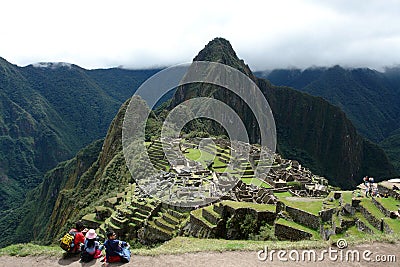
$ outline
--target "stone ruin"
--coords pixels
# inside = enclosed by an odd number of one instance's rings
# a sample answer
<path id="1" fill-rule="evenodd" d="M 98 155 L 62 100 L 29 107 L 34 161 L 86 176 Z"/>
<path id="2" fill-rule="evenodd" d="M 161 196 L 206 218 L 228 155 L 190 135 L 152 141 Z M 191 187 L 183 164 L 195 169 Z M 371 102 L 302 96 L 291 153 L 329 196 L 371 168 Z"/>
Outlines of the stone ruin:
<path id="1" fill-rule="evenodd" d="M 185 228 L 190 220 L 197 221 L 189 212 L 201 208 L 206 217 L 216 224 L 216 215 L 206 207 L 211 203 L 222 201 L 231 201 L 244 203 L 270 205 L 275 206 L 279 201 L 274 193 L 288 192 L 295 196 L 322 196 L 328 194 L 327 180 L 322 177 L 316 176 L 296 161 L 283 159 L 279 154 L 273 154 L 272 160 L 263 160 L 267 156 L 260 153 L 270 153 L 263 151 L 257 146 L 239 142 L 231 142 L 221 139 L 216 139 L 209 143 L 202 145 L 200 139 L 187 140 L 175 139 L 167 139 L 162 144 L 160 140 L 154 140 L 148 147 L 148 155 L 154 167 L 159 170 L 156 174 L 146 177 L 134 177 L 137 184 L 133 184 L 122 193 L 113 198 L 107 199 L 103 206 L 98 206 L 93 213 L 87 215 L 82 219 L 93 228 L 98 229 L 100 236 L 104 236 L 108 229 L 114 230 L 118 235 L 127 239 L 136 239 L 143 243 L 150 243 L 168 240 L 178 234 L 183 234 L 192 231 L 196 232 L 196 236 L 204 236 L 196 230 L 196 223 L 192 223 L 194 228 Z M 184 152 L 189 148 L 200 149 L 212 155 L 222 163 L 218 166 L 214 166 L 213 162 L 205 166 L 199 162 L 186 158 Z M 206 231 L 207 220 L 199 219 L 203 226 L 201 231 Z M 266 212 L 263 216 L 270 216 L 270 212 Z M 216 206 L 216 213 L 220 212 Z M 234 153 L 236 158 L 231 158 Z"/>

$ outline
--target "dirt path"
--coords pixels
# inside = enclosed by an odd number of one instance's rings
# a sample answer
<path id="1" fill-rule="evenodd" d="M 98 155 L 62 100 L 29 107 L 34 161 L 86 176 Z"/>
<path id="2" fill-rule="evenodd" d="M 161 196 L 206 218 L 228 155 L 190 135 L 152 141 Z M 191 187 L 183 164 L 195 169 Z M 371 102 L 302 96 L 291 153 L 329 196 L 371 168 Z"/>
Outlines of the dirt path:
<path id="1" fill-rule="evenodd" d="M 384 244 L 378 243 L 348 248 L 352 250 L 359 250 L 361 258 L 359 262 L 344 262 L 330 260 L 327 254 L 324 261 L 318 262 L 295 262 L 290 260 L 286 262 L 279 261 L 275 253 L 272 263 L 268 258 L 266 261 L 260 261 L 257 255 L 257 251 L 251 252 L 225 252 L 221 253 L 215 252 L 205 252 L 176 255 L 148 256 L 133 256 L 132 261 L 127 264 L 110 264 L 109 267 L 120 266 L 129 267 L 134 266 L 147 267 L 170 266 L 194 267 L 197 266 L 214 267 L 237 266 L 249 267 L 258 266 L 347 266 L 399 266 L 400 258 L 400 247 L 395 244 Z M 88 263 L 80 263 L 78 258 L 68 259 L 61 259 L 45 257 L 7 257 L 0 257 L 0 267 L 14 267 L 25 266 L 29 267 L 46 266 L 52 267 L 57 266 L 81 267 L 84 266 L 103 266 L 99 261 L 95 261 Z M 379 262 L 375 261 L 377 255 L 381 256 L 395 255 L 397 262 Z M 368 262 L 362 259 L 362 253 L 368 250 L 374 254 L 366 255 L 372 260 Z M 321 250 L 318 250 L 316 255 L 320 256 Z M 283 256 L 288 258 L 289 254 Z M 303 251 L 299 251 L 300 255 Z"/>

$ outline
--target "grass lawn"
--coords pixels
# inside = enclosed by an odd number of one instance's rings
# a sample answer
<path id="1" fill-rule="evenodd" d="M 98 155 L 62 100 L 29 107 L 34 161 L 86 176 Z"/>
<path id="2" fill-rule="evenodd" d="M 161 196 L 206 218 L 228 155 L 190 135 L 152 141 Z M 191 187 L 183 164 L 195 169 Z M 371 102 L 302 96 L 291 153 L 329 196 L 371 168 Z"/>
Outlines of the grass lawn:
<path id="1" fill-rule="evenodd" d="M 370 212 L 375 218 L 380 219 L 385 217 L 385 216 L 372 202 L 370 198 L 362 198 L 361 201 L 362 206 Z"/>
<path id="2" fill-rule="evenodd" d="M 358 212 L 355 214 L 358 219 L 362 222 L 376 234 L 381 233 L 380 230 L 377 229 L 371 224 L 369 222 L 360 212 Z M 363 232 L 362 234 L 364 234 Z"/>
<path id="3" fill-rule="evenodd" d="M 255 252 L 266 247 L 276 249 L 291 249 L 298 248 L 296 249 L 315 248 L 324 248 L 328 246 L 328 242 L 314 241 L 309 240 L 305 241 L 292 242 L 288 241 L 264 241 L 242 240 L 207 239 L 203 239 L 187 237 L 178 237 L 166 242 L 160 246 L 150 249 L 133 249 L 132 251 L 133 255 L 151 255 L 174 254 L 180 254 L 193 252 L 210 251 L 218 252 L 229 251 L 253 251 Z"/>
<path id="4" fill-rule="evenodd" d="M 375 198 L 375 200 L 381 204 L 382 204 L 382 206 L 391 211 L 397 211 L 399 208 L 400 201 L 397 200 L 392 197 L 387 197 L 389 198 Z"/>
<path id="5" fill-rule="evenodd" d="M 242 208 L 249 208 L 253 209 L 257 211 L 268 211 L 275 212 L 276 208 L 276 206 L 271 204 L 260 204 L 248 202 L 240 202 L 232 201 L 226 200 L 228 201 L 222 201 L 221 204 L 224 205 L 229 206 L 235 209 Z"/>
<path id="6" fill-rule="evenodd" d="M 272 188 L 269 184 L 259 179 L 255 178 L 253 178 L 251 182 L 252 184 L 257 186 L 259 187 L 268 188 Z"/>
<path id="7" fill-rule="evenodd" d="M 186 149 L 187 153 L 184 153 L 184 154 L 187 159 L 196 161 L 200 159 L 201 155 L 201 151 L 199 149 L 189 148 L 190 149 Z"/>
<path id="8" fill-rule="evenodd" d="M 287 192 L 282 192 L 274 193 L 275 196 L 279 199 L 285 198 L 288 197 L 292 197 L 292 196 L 289 192 L 285 191 Z"/>
<path id="9" fill-rule="evenodd" d="M 308 199 L 310 198 L 305 198 L 304 200 L 300 198 L 293 199 L 291 198 L 282 198 L 281 201 L 288 206 L 300 209 L 306 211 L 315 215 L 318 215 L 319 211 L 322 210 L 322 204 L 323 200 L 322 199 L 312 200 Z"/>
<path id="10" fill-rule="evenodd" d="M 352 200 L 352 191 L 342 191 L 342 198 L 344 203 L 348 203 L 351 204 Z"/>
<path id="11" fill-rule="evenodd" d="M 185 150 L 188 152 L 184 154 L 187 159 L 199 162 L 205 167 L 207 167 L 206 163 L 212 161 L 214 162 L 213 166 L 216 167 L 222 167 L 226 166 L 226 164 L 222 162 L 219 158 L 208 152 L 197 149 L 191 148 Z M 218 172 L 223 172 L 227 169 L 218 169 Z"/>
<path id="12" fill-rule="evenodd" d="M 242 182 L 249 185 L 250 183 L 251 185 L 251 183 L 253 179 L 254 178 L 241 178 Z"/>
<path id="13" fill-rule="evenodd" d="M 34 244 L 29 243 L 27 244 L 19 244 L 13 245 L 0 249 L 0 256 L 8 255 L 11 256 L 18 256 L 22 257 L 31 256 L 41 256 L 45 255 L 50 256 L 55 256 L 62 257 L 62 256 L 64 252 L 59 246 L 42 246 Z"/>

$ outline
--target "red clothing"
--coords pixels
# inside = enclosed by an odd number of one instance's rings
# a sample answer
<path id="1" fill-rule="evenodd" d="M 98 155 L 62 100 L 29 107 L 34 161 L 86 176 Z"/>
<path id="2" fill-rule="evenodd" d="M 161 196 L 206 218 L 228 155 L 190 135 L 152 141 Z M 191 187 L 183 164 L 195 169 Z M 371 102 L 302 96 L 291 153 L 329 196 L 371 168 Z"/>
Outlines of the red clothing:
<path id="1" fill-rule="evenodd" d="M 80 245 L 84 243 L 85 239 L 85 237 L 83 233 L 73 228 L 73 229 L 70 230 L 71 233 L 71 231 L 76 233 L 75 235 L 74 242 L 74 246 L 71 252 L 74 253 L 80 252 Z"/>
<path id="2" fill-rule="evenodd" d="M 108 260 L 106 257 L 106 262 L 110 263 L 121 262 L 121 257 L 119 256 L 108 256 Z"/>

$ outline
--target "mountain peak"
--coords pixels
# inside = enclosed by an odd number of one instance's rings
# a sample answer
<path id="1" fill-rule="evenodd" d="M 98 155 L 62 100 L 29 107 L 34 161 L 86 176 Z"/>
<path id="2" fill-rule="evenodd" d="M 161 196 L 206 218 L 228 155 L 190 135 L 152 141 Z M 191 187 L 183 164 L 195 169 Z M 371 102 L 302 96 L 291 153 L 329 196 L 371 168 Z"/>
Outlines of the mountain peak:
<path id="1" fill-rule="evenodd" d="M 217 37 L 210 41 L 198 54 L 193 60 L 196 61 L 206 61 L 215 62 L 227 65 L 239 70 L 248 76 L 255 81 L 255 77 L 248 66 L 244 62 L 243 60 L 239 59 L 231 45 L 229 41 L 221 37 Z"/>

